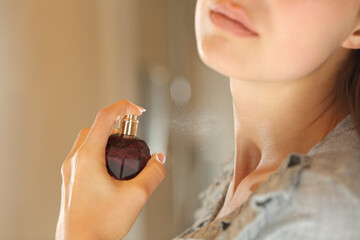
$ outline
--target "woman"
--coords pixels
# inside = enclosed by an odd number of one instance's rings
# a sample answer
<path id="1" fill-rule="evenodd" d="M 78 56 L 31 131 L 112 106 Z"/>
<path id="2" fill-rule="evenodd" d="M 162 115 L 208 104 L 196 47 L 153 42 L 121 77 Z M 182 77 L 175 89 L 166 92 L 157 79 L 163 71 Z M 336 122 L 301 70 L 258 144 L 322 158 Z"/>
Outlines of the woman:
<path id="1" fill-rule="evenodd" d="M 196 37 L 199 54 L 204 64 L 229 77 L 233 102 L 235 129 L 235 160 L 226 164 L 213 184 L 202 195 L 205 204 L 197 213 L 197 222 L 183 233 L 176 239 L 290 239 L 360 239 L 359 221 L 360 217 L 360 140 L 360 70 L 360 0 L 319 0 L 315 1 L 293 0 L 260 0 L 256 1 L 234 0 L 198 0 L 196 11 Z M 117 119 L 124 114 L 140 114 L 145 110 L 127 101 L 119 101 L 99 112 L 91 128 L 80 132 L 69 155 L 62 165 L 62 200 L 56 235 L 58 239 L 121 239 L 127 234 L 146 201 L 165 176 L 164 166 L 165 158 L 163 154 L 154 154 L 143 171 L 134 179 L 127 181 L 116 181 L 109 176 L 104 165 L 104 153 L 107 140 Z"/>

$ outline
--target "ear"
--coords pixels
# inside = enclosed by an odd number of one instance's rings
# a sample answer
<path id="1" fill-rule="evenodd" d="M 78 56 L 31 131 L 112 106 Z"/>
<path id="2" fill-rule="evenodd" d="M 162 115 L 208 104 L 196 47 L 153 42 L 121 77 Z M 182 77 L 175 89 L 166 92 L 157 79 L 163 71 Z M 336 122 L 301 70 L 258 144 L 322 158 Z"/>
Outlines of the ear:
<path id="1" fill-rule="evenodd" d="M 349 49 L 360 49 L 360 22 L 356 27 L 354 31 L 352 32 L 342 44 L 342 47 Z"/>

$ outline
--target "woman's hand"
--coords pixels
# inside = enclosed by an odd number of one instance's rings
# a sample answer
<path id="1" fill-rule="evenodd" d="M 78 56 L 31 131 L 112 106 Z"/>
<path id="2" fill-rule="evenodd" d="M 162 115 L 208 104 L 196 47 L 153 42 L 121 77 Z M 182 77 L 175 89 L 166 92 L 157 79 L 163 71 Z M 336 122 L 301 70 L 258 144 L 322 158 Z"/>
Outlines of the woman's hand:
<path id="1" fill-rule="evenodd" d="M 162 154 L 153 154 L 146 166 L 135 178 L 125 181 L 120 181 L 112 178 L 107 172 L 105 158 L 105 150 L 108 138 L 112 132 L 113 127 L 122 115 L 129 114 L 141 115 L 144 109 L 133 104 L 125 100 L 121 100 L 102 110 L 98 113 L 91 129 L 87 128 L 80 131 L 76 140 L 70 153 L 63 163 L 61 170 L 62 179 L 61 196 L 61 206 L 56 231 L 56 240 L 75 239 L 79 240 L 84 239 L 89 240 L 93 239 L 116 240 L 122 239 L 129 231 L 135 221 L 143 206 L 155 189 L 165 177 L 165 170 L 163 166 L 166 157 Z"/>

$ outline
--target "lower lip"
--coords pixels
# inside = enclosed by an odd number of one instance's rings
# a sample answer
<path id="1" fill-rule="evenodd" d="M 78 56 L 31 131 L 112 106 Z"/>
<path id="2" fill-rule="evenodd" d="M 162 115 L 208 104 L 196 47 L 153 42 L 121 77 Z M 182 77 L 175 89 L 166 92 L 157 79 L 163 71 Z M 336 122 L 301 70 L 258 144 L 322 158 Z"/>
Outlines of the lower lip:
<path id="1" fill-rule="evenodd" d="M 257 34 L 253 32 L 250 31 L 242 25 L 242 24 L 231 19 L 222 14 L 212 11 L 210 11 L 210 18 L 212 22 L 214 25 L 239 37 L 252 37 L 257 36 Z"/>

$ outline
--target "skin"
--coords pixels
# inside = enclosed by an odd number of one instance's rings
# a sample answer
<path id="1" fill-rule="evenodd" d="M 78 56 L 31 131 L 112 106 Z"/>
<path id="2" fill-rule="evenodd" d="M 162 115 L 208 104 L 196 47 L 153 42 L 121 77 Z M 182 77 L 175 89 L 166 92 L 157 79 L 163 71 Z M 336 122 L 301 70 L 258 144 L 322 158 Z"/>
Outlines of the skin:
<path id="1" fill-rule="evenodd" d="M 145 167 L 135 178 L 125 181 L 119 181 L 111 177 L 107 172 L 105 161 L 105 149 L 108 138 L 111 134 L 117 132 L 112 130 L 118 119 L 125 114 L 130 114 L 141 115 L 144 109 L 126 100 L 121 100 L 99 111 L 91 128 L 85 128 L 80 131 L 71 151 L 63 163 L 61 170 L 62 179 L 61 196 L 61 206 L 56 231 L 56 240 L 70 240 L 74 239 L 78 240 L 121 239 L 127 234 L 134 223 L 142 208 L 152 193 L 165 177 L 165 170 L 164 168 L 165 158 L 164 154 L 153 154 Z"/>
<path id="2" fill-rule="evenodd" d="M 264 0 L 250 1 L 232 0 L 234 4 L 240 5 L 247 13 L 258 34 L 255 38 L 240 38 L 214 26 L 209 19 L 210 6 L 225 0 L 198 0 L 195 20 L 197 45 L 200 58 L 208 66 L 218 72 L 229 77 L 233 102 L 235 129 L 235 151 L 234 174 L 228 190 L 224 204 L 217 217 L 222 217 L 241 205 L 278 167 L 283 159 L 291 152 L 306 153 L 317 143 L 323 139 L 348 112 L 339 102 L 334 102 L 335 70 L 347 57 L 351 49 L 360 49 L 360 0 Z M 100 111 L 97 116 L 92 127 L 84 129 L 80 132 L 69 155 L 64 161 L 61 173 L 63 178 L 61 207 L 56 232 L 56 239 L 122 239 L 130 229 L 144 204 L 166 175 L 163 165 L 166 157 L 162 154 L 154 154 L 142 172 L 134 179 L 127 181 L 118 181 L 111 178 L 106 171 L 104 156 L 106 142 L 117 119 L 124 114 L 134 114 L 141 115 L 143 109 L 127 101 L 122 100 Z"/>
<path id="3" fill-rule="evenodd" d="M 200 58 L 206 65 L 220 73 L 229 77 L 233 103 L 235 130 L 235 149 L 234 174 L 227 193 L 224 204 L 216 218 L 220 218 L 228 214 L 243 203 L 260 184 L 268 179 L 269 175 L 277 170 L 283 159 L 292 152 L 305 154 L 328 134 L 349 112 L 335 98 L 334 87 L 337 79 L 333 77 L 341 63 L 346 60 L 351 50 L 360 48 L 360 0 L 290 0 L 232 1 L 234 5 L 242 7 L 246 12 L 258 34 L 254 37 L 238 37 L 212 24 L 208 13 L 212 5 L 225 1 L 213 0 L 198 0 L 196 10 L 196 39 Z"/>

